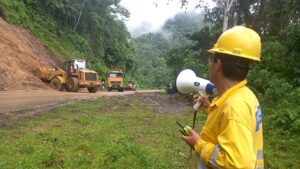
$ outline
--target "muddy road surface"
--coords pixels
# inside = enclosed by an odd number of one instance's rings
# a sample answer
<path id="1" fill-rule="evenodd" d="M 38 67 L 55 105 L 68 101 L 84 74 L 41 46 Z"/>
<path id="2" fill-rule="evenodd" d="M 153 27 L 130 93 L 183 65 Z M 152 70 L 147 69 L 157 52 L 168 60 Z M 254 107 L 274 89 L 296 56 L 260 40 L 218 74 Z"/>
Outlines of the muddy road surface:
<path id="1" fill-rule="evenodd" d="M 18 91 L 0 91 L 0 127 L 4 127 L 18 121 L 25 119 L 32 118 L 36 115 L 40 115 L 42 113 L 57 107 L 80 102 L 88 101 L 92 101 L 104 96 L 120 97 L 120 101 L 128 99 L 129 97 L 138 99 L 142 101 L 145 108 L 149 108 L 154 110 L 160 113 L 168 113 L 185 114 L 191 110 L 191 105 L 189 101 L 184 97 L 180 96 L 179 94 L 173 98 L 171 98 L 167 95 L 158 91 L 128 91 L 120 92 L 114 91 L 110 92 L 104 91 L 99 91 L 95 93 L 89 93 L 83 90 L 77 93 L 67 92 L 60 92 L 51 90 L 47 91 L 45 90 L 41 90 L 27 91 L 22 90 Z"/>
<path id="2" fill-rule="evenodd" d="M 78 93 L 68 92 L 62 91 L 62 92 L 50 90 L 28 90 L 30 91 L 22 90 L 17 91 L 0 91 L 0 127 L 4 127 L 15 122 L 25 119 L 31 118 L 42 113 L 52 109 L 58 107 L 78 102 L 95 100 L 103 96 L 121 96 L 132 95 L 136 92 L 132 91 L 118 92 L 113 92 L 99 91 L 95 93 L 90 93 L 84 90 L 80 90 Z"/>
<path id="3" fill-rule="evenodd" d="M 19 111 L 29 109 L 33 109 L 52 106 L 54 107 L 58 105 L 65 104 L 72 102 L 87 100 L 91 100 L 96 99 L 103 96 L 113 96 L 133 94 L 135 93 L 134 91 L 116 92 L 99 91 L 95 93 L 89 93 L 83 89 L 77 93 L 69 92 L 63 92 L 48 90 L 24 91 L 18 90 L 20 91 L 0 91 L 0 114 L 15 111 Z"/>

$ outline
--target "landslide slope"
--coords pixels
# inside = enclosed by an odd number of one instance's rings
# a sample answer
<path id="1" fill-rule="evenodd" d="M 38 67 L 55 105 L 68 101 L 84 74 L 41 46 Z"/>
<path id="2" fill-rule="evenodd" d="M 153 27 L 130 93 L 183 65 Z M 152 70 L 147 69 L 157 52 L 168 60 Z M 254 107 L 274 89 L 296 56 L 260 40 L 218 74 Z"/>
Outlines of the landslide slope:
<path id="1" fill-rule="evenodd" d="M 0 91 L 7 90 L 34 90 L 38 89 L 47 90 L 52 90 L 38 78 L 33 75 L 32 71 L 35 69 L 40 68 L 44 66 L 56 66 L 56 63 L 54 61 L 54 55 L 50 52 L 46 46 L 37 39 L 29 32 L 24 28 L 15 26 L 8 23 L 0 17 L 0 82 Z"/>

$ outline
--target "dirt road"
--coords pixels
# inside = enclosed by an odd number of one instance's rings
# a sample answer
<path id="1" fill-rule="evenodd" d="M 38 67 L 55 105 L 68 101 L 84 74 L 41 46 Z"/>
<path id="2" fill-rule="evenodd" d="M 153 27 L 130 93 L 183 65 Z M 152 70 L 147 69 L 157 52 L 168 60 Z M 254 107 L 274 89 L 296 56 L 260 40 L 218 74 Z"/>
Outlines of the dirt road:
<path id="1" fill-rule="evenodd" d="M 0 127 L 3 127 L 18 121 L 25 119 L 31 118 L 37 115 L 41 115 L 42 113 L 54 108 L 78 102 L 87 101 L 92 101 L 97 99 L 103 96 L 108 96 L 123 97 L 119 100 L 126 100 L 126 97 L 133 97 L 142 101 L 145 107 L 152 109 L 160 113 L 172 113 L 185 114 L 191 110 L 191 106 L 188 100 L 184 97 L 182 97 L 178 94 L 172 98 L 165 94 L 159 91 L 155 90 L 150 90 L 128 91 L 120 92 L 114 91 L 110 92 L 104 91 L 99 91 L 96 93 L 89 93 L 84 90 L 77 93 L 67 92 L 61 92 L 50 90 L 31 90 L 27 91 L 23 90 L 21 91 L 0 91 Z"/>
<path id="2" fill-rule="evenodd" d="M 113 92 L 99 91 L 95 93 L 90 93 L 84 90 L 77 92 L 79 93 L 66 92 L 62 92 L 50 90 L 21 90 L 17 91 L 16 90 L 12 91 L 0 91 L 0 127 L 3 127 L 23 119 L 35 117 L 33 116 L 37 115 L 41 115 L 42 112 L 45 112 L 51 109 L 73 103 L 85 101 L 90 101 L 95 100 L 103 96 L 119 96 L 123 97 L 127 95 L 132 95 L 136 92 L 132 91 L 118 92 Z"/>
<path id="3" fill-rule="evenodd" d="M 83 90 L 77 93 L 67 92 L 52 91 L 42 90 L 35 91 L 0 91 L 0 114 L 6 113 L 8 112 L 24 110 L 29 109 L 34 109 L 44 107 L 55 106 L 72 102 L 80 101 L 85 100 L 91 100 L 96 99 L 102 96 L 109 96 L 124 95 L 133 94 L 136 92 L 132 91 L 118 92 L 114 92 L 99 91 L 96 93 L 89 93 Z"/>

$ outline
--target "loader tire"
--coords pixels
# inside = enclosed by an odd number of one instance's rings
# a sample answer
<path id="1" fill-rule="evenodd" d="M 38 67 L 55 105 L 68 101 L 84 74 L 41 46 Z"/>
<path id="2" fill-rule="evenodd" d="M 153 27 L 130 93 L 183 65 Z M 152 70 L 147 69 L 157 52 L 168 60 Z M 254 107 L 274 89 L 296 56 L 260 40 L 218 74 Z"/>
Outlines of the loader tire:
<path id="1" fill-rule="evenodd" d="M 79 90 L 79 82 L 78 78 L 74 77 L 73 77 L 69 79 L 67 85 L 67 87 L 68 91 L 73 92 L 78 92 Z"/>
<path id="2" fill-rule="evenodd" d="M 87 88 L 90 93 L 96 93 L 98 89 L 98 85 L 97 87 L 89 87 Z"/>
<path id="3" fill-rule="evenodd" d="M 61 91 L 65 88 L 64 87 L 59 79 L 55 77 L 56 78 L 53 78 L 50 82 L 50 87 L 56 90 Z"/>

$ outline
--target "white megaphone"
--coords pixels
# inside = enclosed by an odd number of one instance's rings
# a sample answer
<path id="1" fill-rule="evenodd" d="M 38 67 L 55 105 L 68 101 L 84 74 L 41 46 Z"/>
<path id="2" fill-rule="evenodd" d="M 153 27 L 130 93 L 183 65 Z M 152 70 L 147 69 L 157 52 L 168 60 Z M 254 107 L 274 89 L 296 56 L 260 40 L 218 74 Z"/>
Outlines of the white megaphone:
<path id="1" fill-rule="evenodd" d="M 178 76 L 176 80 L 176 86 L 178 91 L 183 94 L 187 94 L 191 92 L 197 92 L 209 94 L 216 94 L 217 91 L 214 84 L 209 81 L 208 80 L 197 77 L 195 73 L 191 70 L 190 69 L 186 69 L 182 71 L 181 71 Z M 197 101 L 197 103 L 193 106 L 195 110 L 200 106 Z"/>
<path id="2" fill-rule="evenodd" d="M 190 69 L 186 69 L 179 73 L 179 74 L 176 80 L 176 85 L 179 92 L 183 94 L 187 94 L 191 92 L 204 92 L 208 94 L 214 94 L 214 84 L 209 81 L 208 80 L 197 77 L 195 73 L 191 70 Z"/>

